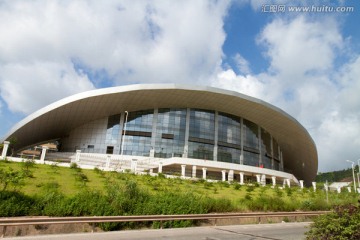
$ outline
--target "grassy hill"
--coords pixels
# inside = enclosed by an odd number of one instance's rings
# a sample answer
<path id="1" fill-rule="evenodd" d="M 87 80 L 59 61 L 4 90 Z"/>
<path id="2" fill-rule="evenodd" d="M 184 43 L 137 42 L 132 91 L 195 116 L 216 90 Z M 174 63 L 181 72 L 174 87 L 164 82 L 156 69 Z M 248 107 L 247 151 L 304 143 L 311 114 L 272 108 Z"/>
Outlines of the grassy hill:
<path id="1" fill-rule="evenodd" d="M 236 183 L 219 182 L 213 183 L 200 180 L 185 180 L 178 178 L 167 179 L 162 175 L 155 177 L 148 175 L 137 175 L 129 173 L 105 172 L 98 169 L 92 170 L 79 169 L 75 166 L 69 168 L 46 165 L 37 165 L 30 162 L 19 163 L 0 161 L 0 217 L 28 215 L 46 215 L 50 216 L 117 215 L 168 214 L 180 214 L 243 211 L 284 211 L 307 210 L 329 210 L 333 205 L 356 202 L 358 196 L 353 193 L 344 192 L 340 194 L 334 193 L 329 193 L 328 202 L 324 191 L 319 189 L 315 192 L 311 189 L 301 189 L 297 186 L 290 188 L 281 189 L 277 187 L 271 189 L 271 186 L 261 187 L 254 184 L 242 186 Z M 117 229 L 123 227 L 123 223 L 103 225 L 105 229 Z"/>
<path id="2" fill-rule="evenodd" d="M 331 182 L 352 181 L 353 181 L 352 168 L 349 168 L 347 169 L 337 171 L 321 173 L 320 171 L 316 177 L 316 182 L 327 182 L 325 181 Z M 358 166 L 356 164 L 355 168 L 356 172 L 358 170 Z"/>

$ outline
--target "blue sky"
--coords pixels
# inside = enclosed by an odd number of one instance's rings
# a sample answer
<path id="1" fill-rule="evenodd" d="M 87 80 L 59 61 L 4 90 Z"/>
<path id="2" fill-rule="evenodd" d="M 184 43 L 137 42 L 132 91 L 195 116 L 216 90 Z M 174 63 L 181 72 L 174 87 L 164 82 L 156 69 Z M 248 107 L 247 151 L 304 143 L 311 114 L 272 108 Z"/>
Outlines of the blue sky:
<path id="1" fill-rule="evenodd" d="M 20 1 L 0 0 L 0 136 L 4 136 L 18 121 L 40 108 L 67 96 L 81 92 L 98 88 L 141 83 L 186 83 L 211 86 L 237 91 L 264 100 L 286 111 L 304 125 L 317 144 L 319 159 L 319 172 L 348 168 L 347 159 L 355 161 L 360 158 L 360 43 L 360 0 L 329 1 L 323 0 L 261 0 L 207 1 L 203 0 L 165 1 L 90 1 Z M 296 12 L 292 11 L 292 7 L 304 7 Z"/>

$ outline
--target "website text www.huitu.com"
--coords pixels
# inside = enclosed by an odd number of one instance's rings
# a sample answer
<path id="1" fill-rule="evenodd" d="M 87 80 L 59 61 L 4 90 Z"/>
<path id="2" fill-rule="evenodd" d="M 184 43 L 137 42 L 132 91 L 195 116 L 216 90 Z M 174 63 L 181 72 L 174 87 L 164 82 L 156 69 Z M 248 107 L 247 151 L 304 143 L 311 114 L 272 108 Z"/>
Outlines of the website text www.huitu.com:
<path id="1" fill-rule="evenodd" d="M 354 12 L 354 7 L 350 6 L 329 6 L 325 5 L 315 6 L 316 5 L 308 6 L 292 6 L 280 5 L 272 4 L 266 5 L 262 5 L 261 11 L 265 13 L 278 13 L 293 12 L 297 12 L 302 13 L 300 12 L 317 13 L 333 13 L 331 12 L 338 13 L 343 13 Z"/>

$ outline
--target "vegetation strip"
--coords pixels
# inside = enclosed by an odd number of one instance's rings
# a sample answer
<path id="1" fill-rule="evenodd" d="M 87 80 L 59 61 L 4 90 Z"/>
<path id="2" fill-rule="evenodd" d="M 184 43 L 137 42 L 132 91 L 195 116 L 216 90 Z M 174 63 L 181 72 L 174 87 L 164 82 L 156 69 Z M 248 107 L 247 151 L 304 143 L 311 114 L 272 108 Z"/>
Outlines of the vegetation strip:
<path id="1" fill-rule="evenodd" d="M 270 185 L 260 186 L 256 183 L 249 182 L 244 185 L 234 182 L 211 182 L 200 179 L 194 180 L 186 180 L 179 178 L 167 179 L 162 173 L 155 177 L 148 175 L 137 175 L 129 173 L 105 172 L 98 169 L 91 170 L 81 169 L 74 163 L 70 168 L 58 167 L 55 161 L 53 165 L 38 165 L 29 160 L 20 163 L 0 161 L 0 217 L 37 216 L 63 217 L 100 216 L 134 216 L 145 215 L 149 216 L 158 215 L 167 216 L 171 215 L 188 214 L 229 213 L 239 212 L 250 214 L 254 212 L 280 212 L 329 210 L 336 205 L 352 203 L 357 202 L 358 194 L 346 192 L 339 193 L 328 192 L 328 200 L 324 191 L 319 185 L 315 191 L 311 188 L 302 189 L 297 186 L 283 188 L 278 185 L 274 187 Z M 97 223 L 93 225 L 106 231 L 111 230 L 146 228 L 161 228 L 187 227 L 201 224 L 199 219 L 192 220 L 168 220 L 140 222 L 109 222 Z M 292 215 L 283 217 L 280 221 L 289 221 Z"/>

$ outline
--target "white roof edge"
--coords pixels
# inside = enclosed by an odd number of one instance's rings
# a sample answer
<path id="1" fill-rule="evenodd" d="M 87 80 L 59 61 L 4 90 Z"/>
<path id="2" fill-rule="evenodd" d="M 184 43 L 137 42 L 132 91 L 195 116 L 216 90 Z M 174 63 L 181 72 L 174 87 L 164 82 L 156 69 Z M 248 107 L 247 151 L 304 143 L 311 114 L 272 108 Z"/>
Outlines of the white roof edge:
<path id="1" fill-rule="evenodd" d="M 48 105 L 40 109 L 29 115 L 23 119 L 13 126 L 10 130 L 1 140 L 2 143 L 5 140 L 10 136 L 17 130 L 28 123 L 40 116 L 50 111 L 67 104 L 83 99 L 96 96 L 103 95 L 118 93 L 123 92 L 128 92 L 140 90 L 144 90 L 179 89 L 195 91 L 205 91 L 238 97 L 253 102 L 263 105 L 281 114 L 285 117 L 290 119 L 294 122 L 306 132 L 311 140 L 315 144 L 313 140 L 307 130 L 293 117 L 281 109 L 271 104 L 257 98 L 253 97 L 237 92 L 214 87 L 199 85 L 183 84 L 169 83 L 163 84 L 136 84 L 121 86 L 97 89 L 83 92 L 72 95 L 59 100 Z"/>

